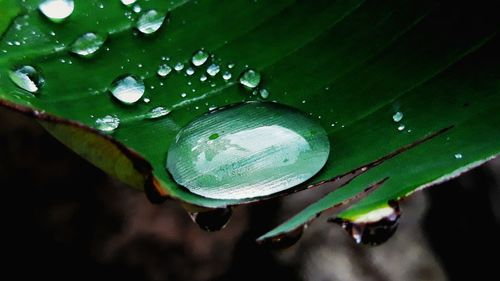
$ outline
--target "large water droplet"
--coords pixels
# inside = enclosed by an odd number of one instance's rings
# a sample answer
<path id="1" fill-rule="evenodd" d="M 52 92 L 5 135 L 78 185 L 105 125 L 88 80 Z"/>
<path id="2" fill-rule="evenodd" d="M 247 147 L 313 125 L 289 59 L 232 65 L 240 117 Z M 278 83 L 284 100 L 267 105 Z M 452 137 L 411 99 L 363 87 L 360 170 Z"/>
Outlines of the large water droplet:
<path id="1" fill-rule="evenodd" d="M 193 55 L 192 60 L 192 64 L 195 66 L 200 66 L 202 65 L 208 60 L 209 54 L 203 50 L 199 50 Z"/>
<path id="2" fill-rule="evenodd" d="M 120 123 L 120 121 L 118 117 L 108 115 L 104 117 L 97 119 L 95 123 L 97 129 L 103 132 L 108 132 L 106 133 L 112 132 L 118 128 Z"/>
<path id="3" fill-rule="evenodd" d="M 171 111 L 165 108 L 160 106 L 160 107 L 153 108 L 147 115 L 147 118 L 150 119 L 155 119 L 168 115 L 170 112 Z"/>
<path id="4" fill-rule="evenodd" d="M 9 71 L 9 76 L 13 83 L 22 89 L 32 93 L 37 93 L 44 84 L 44 79 L 40 76 L 38 72 L 34 67 L 25 65 L 27 66 L 22 66 L 13 71 Z"/>
<path id="5" fill-rule="evenodd" d="M 159 30 L 162 25 L 164 21 L 166 16 L 165 15 L 160 13 L 155 10 L 149 10 L 141 15 L 137 23 L 137 28 L 141 33 L 146 34 L 151 34 Z"/>
<path id="6" fill-rule="evenodd" d="M 61 22 L 65 19 L 71 15 L 74 10 L 74 4 L 73 0 L 46 0 L 40 3 L 38 7 L 42 14 L 52 21 L 57 23 Z"/>
<path id="7" fill-rule="evenodd" d="M 241 75 L 239 80 L 242 85 L 244 86 L 252 89 L 257 87 L 259 84 L 261 80 L 261 76 L 260 73 L 255 71 L 256 70 L 248 69 Z"/>
<path id="8" fill-rule="evenodd" d="M 93 33 L 85 33 L 74 42 L 71 47 L 72 52 L 83 57 L 90 57 L 96 52 L 97 52 L 104 43 L 106 38 L 101 35 Z"/>
<path id="9" fill-rule="evenodd" d="M 191 219 L 200 226 L 200 228 L 206 231 L 212 232 L 213 231 L 218 231 L 224 228 L 228 223 L 232 214 L 232 210 L 229 206 L 228 208 L 221 208 L 203 212 L 191 213 L 190 214 Z"/>
<path id="10" fill-rule="evenodd" d="M 160 77 L 165 77 L 169 74 L 171 73 L 172 69 L 169 65 L 165 64 L 159 66 L 157 73 Z"/>
<path id="11" fill-rule="evenodd" d="M 392 201 L 387 205 L 357 217 L 351 220 L 339 218 L 329 220 L 330 222 L 334 222 L 342 226 L 342 227 L 354 240 L 358 244 L 364 244 L 374 246 L 379 245 L 387 241 L 391 237 L 393 236 L 397 229 L 399 223 L 400 213 L 398 202 Z"/>
<path id="12" fill-rule="evenodd" d="M 129 6 L 135 3 L 137 0 L 121 0 L 121 3 L 127 6 Z"/>
<path id="13" fill-rule="evenodd" d="M 132 104 L 140 100 L 143 95 L 145 91 L 145 87 L 142 80 L 138 80 L 134 77 L 129 75 L 129 76 L 122 77 L 118 78 L 114 81 L 110 90 L 114 97 L 120 101 L 125 104 Z"/>
<path id="14" fill-rule="evenodd" d="M 274 103 L 257 103 L 253 102 L 234 106 L 207 114 L 195 120 L 182 129 L 170 147 L 167 159 L 167 168 L 177 183 L 202 196 L 219 199 L 234 199 L 251 198 L 270 195 L 293 187 L 307 180 L 317 173 L 325 164 L 329 154 L 329 141 L 323 128 L 304 114 L 294 109 Z"/>

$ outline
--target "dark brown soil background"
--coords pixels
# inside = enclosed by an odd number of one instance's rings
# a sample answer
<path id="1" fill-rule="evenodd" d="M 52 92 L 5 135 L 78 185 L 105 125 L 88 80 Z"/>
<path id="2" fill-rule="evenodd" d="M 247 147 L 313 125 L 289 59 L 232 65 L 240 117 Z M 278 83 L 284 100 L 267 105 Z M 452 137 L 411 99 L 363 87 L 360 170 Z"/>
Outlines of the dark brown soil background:
<path id="1" fill-rule="evenodd" d="M 187 280 L 191 281 L 206 280 L 365 280 L 374 281 L 393 280 L 397 281 L 430 280 L 497 280 L 499 259 L 495 257 L 500 247 L 500 163 L 498 159 L 468 173 L 457 179 L 417 194 L 402 204 L 402 216 L 399 229 L 390 241 L 378 247 L 357 246 L 338 226 L 324 222 L 326 217 L 321 217 L 307 230 L 299 243 L 289 249 L 280 251 L 266 249 L 255 245 L 254 239 L 303 207 L 311 195 L 307 193 L 300 193 L 284 200 L 273 200 L 252 206 L 237 208 L 228 227 L 220 232 L 208 233 L 198 228 L 176 202 L 168 202 L 160 206 L 150 204 L 143 195 L 112 179 L 73 153 L 45 132 L 34 122 L 16 113 L 0 108 L 0 183 L 2 190 L 1 272 L 3 280 Z"/>

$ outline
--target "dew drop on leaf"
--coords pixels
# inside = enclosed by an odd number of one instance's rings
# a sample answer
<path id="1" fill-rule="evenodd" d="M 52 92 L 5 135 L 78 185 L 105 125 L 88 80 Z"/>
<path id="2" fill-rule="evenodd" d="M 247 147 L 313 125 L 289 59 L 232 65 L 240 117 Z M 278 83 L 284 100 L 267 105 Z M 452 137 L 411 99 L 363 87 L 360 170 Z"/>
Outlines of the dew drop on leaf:
<path id="1" fill-rule="evenodd" d="M 157 72 L 158 76 L 162 77 L 166 77 L 167 75 L 171 73 L 172 69 L 169 65 L 165 64 L 161 64 L 163 65 L 160 65 Z"/>
<path id="2" fill-rule="evenodd" d="M 164 22 L 166 15 L 162 14 L 155 10 L 149 10 L 145 12 L 139 17 L 137 24 L 137 29 L 142 33 L 148 35 L 153 33 L 160 29 L 160 28 Z"/>
<path id="3" fill-rule="evenodd" d="M 150 119 L 155 119 L 166 116 L 167 115 L 171 112 L 166 108 L 160 106 L 160 107 L 153 108 L 147 115 L 147 118 Z"/>
<path id="4" fill-rule="evenodd" d="M 129 6 L 135 3 L 137 0 L 121 0 L 121 3 L 124 5 Z"/>
<path id="5" fill-rule="evenodd" d="M 242 85 L 244 86 L 252 89 L 257 87 L 259 84 L 261 80 L 261 76 L 260 73 L 255 71 L 256 70 L 248 69 L 242 74 L 239 80 Z"/>
<path id="6" fill-rule="evenodd" d="M 403 113 L 398 111 L 398 112 L 395 113 L 392 117 L 392 118 L 394 122 L 400 122 L 403 118 Z"/>
<path id="7" fill-rule="evenodd" d="M 194 53 L 191 60 L 193 65 L 196 66 L 200 66 L 202 65 L 208 60 L 209 54 L 203 50 L 198 50 L 198 51 Z"/>
<path id="8" fill-rule="evenodd" d="M 128 76 L 122 77 L 117 78 L 112 84 L 112 86 L 110 90 L 112 94 L 116 99 L 125 104 L 132 104 L 136 102 L 141 99 L 145 91 L 145 87 L 142 80 L 138 80 L 134 77 L 129 75 Z"/>
<path id="9" fill-rule="evenodd" d="M 46 0 L 41 2 L 38 7 L 40 11 L 45 17 L 54 22 L 58 23 L 63 21 L 73 13 L 74 9 L 74 4 L 73 0 Z"/>
<path id="10" fill-rule="evenodd" d="M 222 76 L 225 81 L 229 80 L 230 78 L 231 80 L 232 74 L 230 72 L 226 71 L 227 72 L 224 72 Z"/>
<path id="11" fill-rule="evenodd" d="M 195 72 L 195 70 L 191 67 L 190 67 L 186 69 L 186 74 L 189 76 L 193 75 Z"/>
<path id="12" fill-rule="evenodd" d="M 97 129 L 103 132 L 107 132 L 108 133 L 112 132 L 118 128 L 120 123 L 119 117 L 108 115 L 102 118 L 98 118 L 95 123 Z"/>
<path id="13" fill-rule="evenodd" d="M 182 70 L 183 68 L 184 70 L 184 64 L 180 62 L 178 63 L 174 66 L 174 69 L 178 72 Z"/>
<path id="14" fill-rule="evenodd" d="M 219 65 L 215 64 L 211 64 L 207 69 L 206 71 L 208 75 L 213 76 L 217 75 L 219 73 L 220 69 Z"/>
<path id="15" fill-rule="evenodd" d="M 463 155 L 461 153 L 457 153 L 453 156 L 457 159 L 462 159 Z"/>
<path id="16" fill-rule="evenodd" d="M 321 126 L 301 112 L 289 107 L 274 103 L 252 103 L 241 104 L 211 112 L 193 121 L 181 130 L 169 149 L 167 160 L 167 168 L 177 183 L 194 193 L 205 197 L 219 199 L 233 199 L 252 198 L 270 195 L 293 187 L 307 180 L 317 173 L 325 164 L 329 154 L 329 142 L 326 132 Z M 211 138 L 216 133 L 218 138 Z"/>
<path id="17" fill-rule="evenodd" d="M 9 76 L 13 83 L 17 85 L 18 87 L 31 93 L 37 93 L 43 85 L 45 81 L 44 81 L 43 77 L 41 77 L 39 73 L 35 68 L 31 66 L 26 65 L 18 68 L 12 71 L 9 71 Z"/>
<path id="18" fill-rule="evenodd" d="M 269 91 L 266 89 L 261 89 L 259 92 L 262 99 L 267 99 L 269 96 Z"/>
<path id="19" fill-rule="evenodd" d="M 104 36 L 89 32 L 91 33 L 86 33 L 74 41 L 74 42 L 71 46 L 71 52 L 83 57 L 91 57 L 94 53 L 98 51 L 104 43 L 106 38 Z"/>

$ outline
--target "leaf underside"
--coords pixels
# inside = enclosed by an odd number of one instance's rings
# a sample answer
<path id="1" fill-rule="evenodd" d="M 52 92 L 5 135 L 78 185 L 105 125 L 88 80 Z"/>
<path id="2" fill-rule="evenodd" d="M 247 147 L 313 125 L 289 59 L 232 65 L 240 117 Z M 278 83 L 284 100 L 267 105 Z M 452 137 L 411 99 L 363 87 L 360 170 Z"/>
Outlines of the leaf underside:
<path id="1" fill-rule="evenodd" d="M 215 208 L 245 203 L 250 200 L 216 200 L 194 195 L 173 182 L 164 167 L 168 148 L 180 128 L 213 107 L 258 99 L 237 83 L 238 75 L 248 66 L 259 71 L 263 78 L 262 84 L 270 93 L 269 99 L 299 109 L 317 119 L 327 131 L 332 147 L 329 160 L 321 172 L 295 190 L 319 185 L 356 171 L 361 171 L 346 185 L 313 204 L 263 238 L 273 237 L 296 229 L 322 212 L 346 201 L 373 184 L 381 183 L 379 187 L 339 216 L 353 217 L 410 194 L 416 190 L 457 175 L 494 157 L 500 152 L 500 61 L 498 55 L 500 48 L 499 23 L 491 0 L 467 5 L 449 1 L 354 1 L 290 1 L 207 0 L 203 1 L 138 1 L 143 11 L 153 8 L 169 15 L 164 27 L 150 37 L 134 33 L 135 20 L 125 17 L 126 12 L 136 19 L 138 15 L 117 1 L 106 1 L 103 8 L 98 7 L 99 1 L 75 1 L 75 10 L 68 20 L 59 24 L 49 23 L 37 9 L 38 1 L 0 1 L 3 13 L 0 22 L 0 103 L 45 121 L 45 127 L 63 142 L 107 172 L 138 188 L 152 187 L 162 194 L 194 205 Z M 230 71 L 233 77 L 227 82 L 219 76 L 203 83 L 199 78 L 210 62 L 198 69 L 192 78 L 177 72 L 162 79 L 155 74 L 164 56 L 172 67 L 177 61 L 188 65 L 192 54 L 201 47 L 212 53 L 223 71 Z M 108 92 L 113 79 L 125 74 L 145 77 L 146 95 L 152 102 L 128 106 L 119 105 Z M 18 88 L 9 80 L 7 71 L 21 65 L 34 65 L 47 80 L 40 94 L 36 97 Z M 100 32 L 109 38 L 93 58 L 81 58 L 69 53 L 71 43 L 85 32 Z M 112 114 L 122 119 L 119 129 L 109 137 L 93 129 L 96 118 Z M 167 117 L 154 120 L 143 119 L 145 113 L 158 105 L 173 109 Z M 405 115 L 400 122 L 394 122 L 392 116 L 399 111 Z"/>

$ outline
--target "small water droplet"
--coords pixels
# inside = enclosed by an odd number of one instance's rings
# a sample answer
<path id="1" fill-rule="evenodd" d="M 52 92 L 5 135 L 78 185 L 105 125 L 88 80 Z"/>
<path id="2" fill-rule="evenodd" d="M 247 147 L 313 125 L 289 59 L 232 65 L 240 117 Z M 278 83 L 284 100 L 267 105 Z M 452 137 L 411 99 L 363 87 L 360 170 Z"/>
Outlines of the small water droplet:
<path id="1" fill-rule="evenodd" d="M 143 101 L 145 103 L 149 103 L 151 100 L 148 98 L 144 98 Z"/>
<path id="2" fill-rule="evenodd" d="M 132 104 L 136 102 L 141 99 L 145 91 L 145 87 L 143 81 L 139 80 L 132 76 L 128 75 L 128 76 L 118 78 L 113 82 L 112 87 L 110 91 L 115 98 L 125 104 Z"/>
<path id="3" fill-rule="evenodd" d="M 177 183 L 196 194 L 210 198 L 221 199 L 234 199 L 251 198 L 270 195 L 293 187 L 307 180 L 319 171 L 327 161 L 329 153 L 329 141 L 325 130 L 318 124 L 297 110 L 274 103 L 262 103 L 252 102 L 229 107 L 200 117 L 181 129 L 176 138 L 175 142 L 171 144 L 167 157 L 167 168 Z M 211 141 L 209 137 L 215 133 L 219 134 L 218 138 Z M 290 160 L 283 164 L 283 159 Z"/>
<path id="4" fill-rule="evenodd" d="M 403 113 L 398 111 L 398 112 L 395 113 L 392 117 L 392 118 L 394 122 L 400 122 L 403 118 Z"/>
<path id="5" fill-rule="evenodd" d="M 248 69 L 242 74 L 239 80 L 242 85 L 244 86 L 252 89 L 257 87 L 259 84 L 261 80 L 261 74 L 252 69 Z"/>
<path id="6" fill-rule="evenodd" d="M 67 18 L 73 13 L 74 9 L 74 4 L 73 0 L 46 0 L 41 2 L 38 7 L 41 13 L 50 20 L 57 23 L 61 22 Z"/>
<path id="7" fill-rule="evenodd" d="M 71 52 L 72 52 L 83 57 L 90 57 L 96 52 L 97 52 L 104 43 L 106 39 L 105 37 L 94 33 L 85 33 L 77 39 L 74 42 L 71 46 Z"/>
<path id="8" fill-rule="evenodd" d="M 180 62 L 178 62 L 174 67 L 174 69 L 178 72 L 182 70 L 183 68 L 184 70 L 184 64 Z"/>
<path id="9" fill-rule="evenodd" d="M 214 231 L 218 231 L 226 227 L 232 215 L 232 210 L 229 206 L 228 208 L 221 208 L 203 212 L 191 213 L 189 214 L 192 220 L 202 229 L 210 232 Z"/>
<path id="10" fill-rule="evenodd" d="M 159 66 L 157 73 L 158 76 L 162 77 L 166 77 L 167 75 L 171 73 L 172 69 L 169 65 L 165 64 L 163 64 Z"/>
<path id="11" fill-rule="evenodd" d="M 114 131 L 115 130 L 119 127 L 120 121 L 116 116 L 107 115 L 105 117 L 97 119 L 95 123 L 96 125 L 96 129 L 100 130 L 100 131 L 109 133 Z"/>
<path id="12" fill-rule="evenodd" d="M 45 81 L 43 79 L 35 68 L 31 66 L 26 65 L 20 67 L 13 71 L 9 71 L 9 77 L 12 81 L 15 84 L 22 89 L 27 91 L 31 93 L 37 93 L 43 85 Z"/>
<path id="13" fill-rule="evenodd" d="M 191 67 L 190 67 L 186 69 L 186 74 L 189 76 L 193 75 L 195 72 L 195 70 Z"/>
<path id="14" fill-rule="evenodd" d="M 457 153 L 453 156 L 457 159 L 462 159 L 463 155 L 459 153 Z"/>
<path id="15" fill-rule="evenodd" d="M 234 68 L 235 64 L 234 63 L 230 63 L 230 65 L 229 63 L 227 67 L 230 69 Z"/>
<path id="16" fill-rule="evenodd" d="M 160 106 L 160 107 L 153 108 L 147 115 L 147 118 L 150 119 L 155 119 L 166 116 L 167 115 L 171 112 L 166 108 Z"/>
<path id="17" fill-rule="evenodd" d="M 162 25 L 163 24 L 166 17 L 165 15 L 160 13 L 155 10 L 149 10 L 141 15 L 137 23 L 137 28 L 141 33 L 146 34 L 151 34 L 159 30 Z"/>
<path id="18" fill-rule="evenodd" d="M 230 72 L 226 71 L 227 72 L 224 72 L 222 76 L 225 81 L 229 80 L 230 78 L 231 80 L 232 74 Z"/>
<path id="19" fill-rule="evenodd" d="M 129 6 L 135 3 L 137 0 L 121 0 L 121 3 L 126 6 Z"/>
<path id="20" fill-rule="evenodd" d="M 206 75 L 201 75 L 200 77 L 200 81 L 203 82 L 207 80 L 208 79 Z"/>
<path id="21" fill-rule="evenodd" d="M 402 125 L 399 125 L 397 129 L 399 130 L 397 131 L 403 131 L 405 129 L 405 125 L 404 124 L 400 124 Z"/>
<path id="22" fill-rule="evenodd" d="M 194 53 L 191 60 L 193 65 L 196 66 L 200 66 L 204 64 L 208 59 L 209 58 L 209 54 L 203 50 L 198 50 L 198 51 Z"/>
<path id="23" fill-rule="evenodd" d="M 380 245 L 385 242 L 391 237 L 393 236 L 397 229 L 399 223 L 400 213 L 399 204 L 395 201 L 391 201 L 388 205 L 375 210 L 361 216 L 353 220 L 349 220 L 340 218 L 329 219 L 329 221 L 339 224 L 354 240 L 358 244 L 364 244 L 374 246 Z"/>
<path id="24" fill-rule="evenodd" d="M 300 226 L 294 230 L 268 239 L 258 241 L 259 244 L 270 249 L 284 249 L 288 248 L 292 246 L 298 242 L 302 236 L 305 228 L 305 226 Z"/>
<path id="25" fill-rule="evenodd" d="M 266 99 L 269 97 L 269 93 L 266 89 L 262 89 L 259 91 L 261 98 Z"/>
<path id="26" fill-rule="evenodd" d="M 184 98 L 188 95 L 185 93 L 181 93 L 181 97 Z"/>
<path id="27" fill-rule="evenodd" d="M 207 69 L 206 71 L 208 75 L 213 76 L 217 75 L 219 73 L 220 69 L 219 65 L 213 64 L 211 64 Z"/>
<path id="28" fill-rule="evenodd" d="M 140 13 L 142 9 L 140 6 L 140 5 L 137 4 L 133 6 L 133 11 L 136 13 Z"/>

